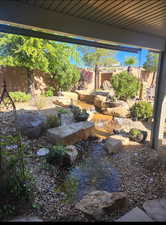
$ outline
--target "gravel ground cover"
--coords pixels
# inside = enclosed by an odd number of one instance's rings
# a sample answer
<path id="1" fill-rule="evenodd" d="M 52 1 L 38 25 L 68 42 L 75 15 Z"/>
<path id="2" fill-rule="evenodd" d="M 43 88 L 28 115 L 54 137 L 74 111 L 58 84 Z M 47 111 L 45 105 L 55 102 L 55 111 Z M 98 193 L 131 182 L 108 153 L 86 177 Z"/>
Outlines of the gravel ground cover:
<path id="1" fill-rule="evenodd" d="M 46 137 L 42 136 L 41 138 L 33 140 L 29 140 L 23 137 L 23 141 L 27 146 L 25 154 L 25 158 L 27 162 L 27 167 L 30 169 L 36 184 L 36 188 L 34 194 L 34 199 L 31 206 L 27 205 L 20 205 L 20 210 L 16 213 L 20 216 L 25 215 L 31 216 L 30 215 L 41 217 L 44 221 L 75 221 L 92 222 L 95 220 L 88 217 L 76 209 L 73 203 L 68 203 L 64 201 L 66 197 L 64 192 L 59 192 L 55 191 L 62 178 L 59 176 L 59 172 L 65 175 L 65 171 L 59 171 L 54 168 L 48 166 L 45 162 L 43 158 L 36 155 L 36 151 L 41 147 L 51 147 L 51 144 L 48 143 Z M 103 221 L 112 221 L 118 218 L 126 212 L 137 206 L 141 208 L 144 202 L 149 199 L 156 199 L 162 197 L 166 197 L 166 192 L 165 188 L 166 182 L 165 176 L 166 174 L 165 170 L 161 167 L 154 164 L 152 167 L 148 168 L 149 158 L 156 155 L 156 151 L 150 148 L 148 143 L 144 145 L 130 145 L 124 148 L 120 153 L 110 156 L 110 161 L 113 167 L 119 171 L 122 181 L 123 181 L 119 191 L 125 191 L 128 195 L 128 208 L 124 211 L 114 211 L 110 214 L 104 217 L 103 216 Z M 86 158 L 86 154 L 82 155 L 82 152 L 85 152 L 88 146 L 96 140 L 90 139 L 89 140 L 80 142 L 76 146 L 83 160 Z M 4 129 L 6 133 L 12 133 L 12 127 Z M 7 220 L 12 219 L 13 216 L 8 215 Z M 5 123 L 3 127 L 7 127 Z"/>

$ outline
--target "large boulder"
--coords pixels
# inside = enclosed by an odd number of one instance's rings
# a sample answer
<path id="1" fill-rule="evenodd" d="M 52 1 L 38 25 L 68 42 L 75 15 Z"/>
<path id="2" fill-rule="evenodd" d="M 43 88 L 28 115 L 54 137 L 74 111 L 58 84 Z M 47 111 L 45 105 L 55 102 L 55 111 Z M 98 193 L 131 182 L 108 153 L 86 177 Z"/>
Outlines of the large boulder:
<path id="1" fill-rule="evenodd" d="M 61 94 L 63 96 L 66 98 L 70 98 L 69 99 L 74 101 L 78 101 L 78 94 L 73 92 L 68 92 L 62 91 Z"/>
<path id="2" fill-rule="evenodd" d="M 45 129 L 46 125 L 47 117 L 38 113 L 25 113 L 21 114 L 17 114 L 16 120 L 16 124 L 17 128 L 21 131 L 22 135 L 24 135 L 30 138 L 37 138 L 41 135 L 43 130 Z"/>
<path id="3" fill-rule="evenodd" d="M 129 116 L 129 111 L 124 108 L 120 106 L 121 107 L 106 108 L 102 108 L 102 113 L 106 115 L 117 116 L 115 117 L 125 118 Z"/>
<path id="4" fill-rule="evenodd" d="M 128 137 L 124 137 L 120 135 L 113 135 L 107 139 L 105 143 L 105 146 L 104 146 L 106 150 L 109 154 L 117 153 L 120 152 L 124 145 L 128 145 L 129 143 L 129 139 Z"/>
<path id="5" fill-rule="evenodd" d="M 115 118 L 115 120 L 120 129 L 125 129 L 128 133 L 132 128 L 139 129 L 143 130 L 147 132 L 147 139 L 149 142 L 150 138 L 151 124 L 149 124 L 146 122 L 142 123 L 141 121 L 134 121 L 130 118 Z"/>
<path id="6" fill-rule="evenodd" d="M 63 107 L 67 107 L 72 104 L 76 103 L 78 101 L 73 100 L 70 98 L 63 96 L 56 96 L 58 97 L 54 97 L 53 103 L 56 105 L 62 106 Z"/>
<path id="7" fill-rule="evenodd" d="M 60 123 L 61 126 L 67 125 L 73 123 L 74 121 L 74 116 L 72 112 L 70 111 L 65 112 L 67 113 L 59 113 Z"/>
<path id="8" fill-rule="evenodd" d="M 102 113 L 106 115 L 110 115 L 113 116 L 113 115 L 117 117 L 123 117 L 121 118 L 129 117 L 129 115 L 130 113 L 128 104 L 122 101 L 117 101 L 119 102 L 113 103 L 115 104 L 115 107 L 108 108 L 104 107 L 102 109 Z M 114 105 L 111 105 L 113 106 L 114 106 Z"/>
<path id="9" fill-rule="evenodd" d="M 95 107 L 99 108 L 100 109 L 104 107 L 108 107 L 106 106 L 107 104 L 106 100 L 108 98 L 105 96 L 100 95 L 96 95 L 94 99 L 94 103 Z"/>
<path id="10" fill-rule="evenodd" d="M 122 192 L 114 192 L 110 193 L 105 191 L 93 191 L 85 196 L 82 200 L 75 205 L 75 208 L 81 211 L 86 214 L 87 214 L 91 216 L 95 219 L 97 220 L 101 220 L 104 214 L 112 212 L 115 210 L 119 209 L 126 208 L 127 204 L 127 197 L 126 193 Z"/>
<path id="11" fill-rule="evenodd" d="M 56 128 L 52 128 L 47 130 L 47 136 L 49 141 L 54 144 L 66 144 L 71 145 L 81 140 L 85 140 L 90 136 L 94 136 L 95 128 L 94 123 L 89 121 L 81 121 L 83 122 L 79 122 L 68 124 L 70 125 L 61 126 Z"/>
<path id="12" fill-rule="evenodd" d="M 82 101 L 84 101 L 90 104 L 93 104 L 95 96 L 95 94 L 93 94 L 93 93 L 86 90 L 76 90 L 78 91 L 74 91 L 78 94 L 79 98 L 79 100 Z"/>

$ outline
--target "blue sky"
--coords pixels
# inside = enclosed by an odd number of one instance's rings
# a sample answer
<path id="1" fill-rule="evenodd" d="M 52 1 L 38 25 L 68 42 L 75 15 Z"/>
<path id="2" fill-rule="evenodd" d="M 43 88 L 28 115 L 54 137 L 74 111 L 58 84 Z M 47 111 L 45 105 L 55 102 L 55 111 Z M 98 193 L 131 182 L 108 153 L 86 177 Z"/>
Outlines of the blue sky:
<path id="1" fill-rule="evenodd" d="M 137 66 L 139 66 L 139 63 L 141 67 L 142 66 L 146 60 L 146 56 L 148 52 L 148 50 L 144 49 L 143 50 L 142 48 L 141 53 L 132 53 L 128 52 L 120 51 L 116 54 L 116 58 L 123 66 L 124 64 L 125 57 L 134 56 L 136 57 L 138 61 L 136 65 Z"/>
<path id="2" fill-rule="evenodd" d="M 144 49 L 143 49 L 138 53 L 133 53 L 121 51 L 117 51 L 116 55 L 115 53 L 115 59 L 116 57 L 117 61 L 121 63 L 121 65 L 124 65 L 125 58 L 131 56 L 135 56 L 137 59 L 137 64 L 134 65 L 137 66 L 142 66 L 146 60 L 146 55 L 147 57 L 148 50 Z M 83 62 L 82 61 L 82 65 L 80 66 L 85 66 Z M 72 59 L 71 62 L 75 64 L 75 63 Z M 80 54 L 81 55 L 82 55 L 81 51 Z"/>
<path id="3" fill-rule="evenodd" d="M 115 53 L 115 57 L 117 61 L 121 63 L 122 67 L 124 64 L 124 62 L 126 57 L 135 56 L 137 59 L 137 64 L 136 62 L 135 66 L 143 66 L 144 62 L 146 61 L 146 57 L 148 53 L 148 50 L 143 48 L 142 47 L 141 51 L 137 52 L 139 53 L 134 53 L 122 51 L 118 51 Z M 85 66 L 83 62 L 82 61 L 80 66 L 84 67 Z M 75 64 L 77 63 L 73 60 L 70 61 Z M 68 44 L 72 46 L 74 44 Z M 80 51 L 80 55 L 82 56 L 82 54 Z M 91 48 L 90 46 L 89 48 Z"/>

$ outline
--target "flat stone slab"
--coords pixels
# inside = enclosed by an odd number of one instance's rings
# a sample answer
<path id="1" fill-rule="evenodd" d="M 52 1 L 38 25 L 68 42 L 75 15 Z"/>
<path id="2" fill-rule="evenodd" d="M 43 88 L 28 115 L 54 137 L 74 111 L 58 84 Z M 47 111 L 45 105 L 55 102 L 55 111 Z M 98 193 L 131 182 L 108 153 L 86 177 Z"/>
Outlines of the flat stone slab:
<path id="1" fill-rule="evenodd" d="M 94 135 L 95 127 L 93 122 L 87 121 L 81 121 L 83 122 L 79 122 L 71 123 L 71 124 L 58 127 L 49 129 L 47 131 L 47 136 L 49 141 L 54 144 L 66 144 L 71 145 L 81 140 L 86 140 L 89 136 L 93 136 Z"/>
<path id="2" fill-rule="evenodd" d="M 123 216 L 116 220 L 114 221 L 117 222 L 153 222 L 153 220 L 147 215 L 146 215 L 144 211 L 137 207 L 133 209 L 127 213 Z"/>
<path id="3" fill-rule="evenodd" d="M 39 218 L 34 216 L 35 217 L 18 217 L 7 222 L 43 222 L 43 220 Z"/>
<path id="4" fill-rule="evenodd" d="M 157 199 L 153 200 L 150 200 L 146 201 L 143 205 L 143 207 L 148 215 L 153 219 L 156 221 L 160 221 L 161 222 L 166 221 L 166 199 Z"/>

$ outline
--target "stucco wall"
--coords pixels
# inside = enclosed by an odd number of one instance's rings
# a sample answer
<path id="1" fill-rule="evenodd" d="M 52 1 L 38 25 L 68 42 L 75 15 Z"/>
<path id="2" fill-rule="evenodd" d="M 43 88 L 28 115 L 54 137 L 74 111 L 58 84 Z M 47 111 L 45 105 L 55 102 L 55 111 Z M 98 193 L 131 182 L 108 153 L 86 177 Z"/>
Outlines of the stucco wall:
<path id="1" fill-rule="evenodd" d="M 3 79 L 4 76 L 6 81 L 8 91 L 20 91 L 27 92 L 28 88 L 27 76 L 27 72 L 25 68 L 19 67 L 5 67 L 2 69 L 1 67 L 0 72 L 0 92 L 2 91 Z M 56 86 L 56 82 L 49 79 L 49 75 L 46 73 L 37 70 L 33 72 L 34 74 L 34 80 L 35 92 L 36 94 L 40 94 L 50 86 Z M 149 87 L 150 85 L 153 77 L 153 73 L 147 73 L 141 69 L 141 71 L 137 68 L 133 68 L 132 72 L 135 76 L 140 78 L 140 75 L 148 84 Z M 122 70 L 126 70 L 126 68 L 118 68 L 120 69 L 115 69 L 111 72 L 105 71 L 100 71 L 100 87 L 101 85 L 105 79 L 108 79 L 110 73 L 110 79 L 113 73 L 114 74 L 121 72 Z M 91 82 L 92 83 L 87 84 L 87 89 L 94 89 L 95 85 L 94 72 L 93 73 L 93 78 Z"/>
<path id="2" fill-rule="evenodd" d="M 3 82 L 3 77 L 5 78 L 7 86 L 7 90 L 10 91 L 22 91 L 26 92 L 27 90 L 27 84 L 28 86 L 27 79 L 27 74 L 26 69 L 17 67 L 6 67 L 2 69 L 0 69 L 0 91 L 2 88 Z"/>
<path id="3" fill-rule="evenodd" d="M 2 69 L 1 67 L 0 72 L 0 91 L 2 91 L 3 81 L 3 77 L 5 78 L 7 86 L 7 90 L 10 91 L 20 91 L 27 92 L 28 88 L 27 73 L 26 69 L 21 67 L 5 67 Z M 36 94 L 40 94 L 52 83 L 53 85 L 53 83 L 49 78 L 48 74 L 44 73 L 45 72 L 37 71 L 37 70 L 33 72 L 34 76 L 34 82 L 35 92 Z"/>

